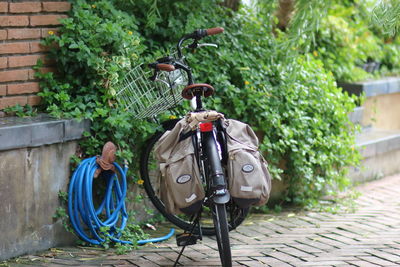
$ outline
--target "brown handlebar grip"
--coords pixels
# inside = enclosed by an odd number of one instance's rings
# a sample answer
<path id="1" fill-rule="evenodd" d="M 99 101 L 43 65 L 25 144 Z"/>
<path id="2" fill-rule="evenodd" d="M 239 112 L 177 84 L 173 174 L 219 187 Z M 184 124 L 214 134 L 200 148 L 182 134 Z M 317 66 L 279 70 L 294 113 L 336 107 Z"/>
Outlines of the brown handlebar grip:
<path id="1" fill-rule="evenodd" d="M 208 35 L 212 35 L 219 34 L 223 32 L 224 32 L 224 28 L 220 27 L 214 27 L 216 28 L 211 28 L 206 30 L 207 34 Z"/>
<path id="2" fill-rule="evenodd" d="M 168 64 L 157 64 L 156 67 L 159 70 L 170 72 L 170 71 L 174 71 L 175 69 L 176 68 L 172 65 Z"/>

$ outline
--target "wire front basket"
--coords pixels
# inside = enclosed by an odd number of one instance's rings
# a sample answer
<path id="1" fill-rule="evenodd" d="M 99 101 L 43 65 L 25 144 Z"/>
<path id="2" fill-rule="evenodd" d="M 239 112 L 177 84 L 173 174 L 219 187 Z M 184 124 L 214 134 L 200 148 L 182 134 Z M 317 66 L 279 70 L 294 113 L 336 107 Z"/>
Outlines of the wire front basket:
<path id="1" fill-rule="evenodd" d="M 117 90 L 116 98 L 125 110 L 130 111 L 135 118 L 142 119 L 154 116 L 179 104 L 182 100 L 181 91 L 187 84 L 187 74 L 183 71 L 179 69 L 171 72 L 159 71 L 154 82 L 150 78 L 154 73 L 144 65 L 139 65 L 129 71 Z"/>

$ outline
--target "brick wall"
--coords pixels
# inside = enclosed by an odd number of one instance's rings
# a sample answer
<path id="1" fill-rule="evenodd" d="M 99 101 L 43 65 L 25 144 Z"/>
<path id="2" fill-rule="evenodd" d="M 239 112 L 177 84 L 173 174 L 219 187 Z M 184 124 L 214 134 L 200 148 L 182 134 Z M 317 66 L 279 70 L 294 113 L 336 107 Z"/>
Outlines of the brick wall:
<path id="1" fill-rule="evenodd" d="M 29 104 L 33 106 L 40 104 L 40 98 L 36 94 L 40 90 L 38 81 L 34 77 L 34 71 L 32 67 L 35 65 L 38 59 L 45 59 L 46 48 L 40 45 L 40 40 L 48 35 L 56 32 L 59 24 L 59 19 L 66 17 L 66 13 L 70 8 L 70 4 L 65 1 L 8 1 L 0 0 L 0 110 L 12 105 L 18 104 L 22 105 Z M 52 69 L 48 66 L 40 70 L 45 72 Z"/>

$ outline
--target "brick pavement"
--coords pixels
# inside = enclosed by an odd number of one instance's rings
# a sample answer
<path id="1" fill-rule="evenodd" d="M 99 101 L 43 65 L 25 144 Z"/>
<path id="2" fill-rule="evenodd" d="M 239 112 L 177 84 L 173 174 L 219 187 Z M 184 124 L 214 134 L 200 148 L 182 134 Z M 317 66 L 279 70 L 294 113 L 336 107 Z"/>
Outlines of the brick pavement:
<path id="1" fill-rule="evenodd" d="M 357 187 L 362 194 L 356 201 L 357 207 L 354 212 L 334 214 L 321 212 L 285 211 L 278 215 L 254 215 L 230 235 L 233 255 L 234 266 L 360 266 L 364 267 L 373 266 L 400 266 L 400 197 L 400 175 L 395 175 Z M 164 243 L 142 247 L 138 250 L 122 256 L 114 254 L 110 251 L 106 251 L 87 248 L 64 248 L 54 249 L 43 254 L 24 256 L 6 264 L 12 267 L 25 266 L 135 266 L 148 267 L 171 266 L 177 255 L 180 248 L 176 247 L 175 240 L 172 239 Z M 180 261 L 183 266 L 220 266 L 215 238 L 205 237 L 201 243 L 187 248 Z"/>

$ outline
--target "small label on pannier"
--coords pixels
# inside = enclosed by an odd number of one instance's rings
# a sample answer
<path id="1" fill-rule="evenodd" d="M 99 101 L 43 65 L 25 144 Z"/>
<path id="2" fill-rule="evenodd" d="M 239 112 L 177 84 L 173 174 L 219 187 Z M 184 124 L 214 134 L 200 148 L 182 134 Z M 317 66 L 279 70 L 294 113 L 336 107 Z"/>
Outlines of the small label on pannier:
<path id="1" fill-rule="evenodd" d="M 195 195 L 197 194 L 192 194 L 189 198 L 185 198 L 185 201 L 188 203 L 194 200 L 194 198 L 195 200 L 197 196 Z"/>
<path id="2" fill-rule="evenodd" d="M 248 173 L 252 172 L 254 170 L 254 166 L 250 164 L 247 164 L 243 166 L 242 169 L 243 172 Z"/>
<path id="3" fill-rule="evenodd" d="M 253 187 L 251 186 L 241 186 L 241 191 L 249 192 L 253 191 Z"/>
<path id="4" fill-rule="evenodd" d="M 177 178 L 176 181 L 177 183 L 182 184 L 186 183 L 191 180 L 191 175 L 187 174 L 183 175 Z"/>

